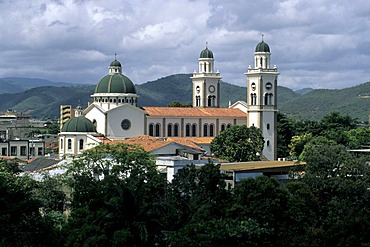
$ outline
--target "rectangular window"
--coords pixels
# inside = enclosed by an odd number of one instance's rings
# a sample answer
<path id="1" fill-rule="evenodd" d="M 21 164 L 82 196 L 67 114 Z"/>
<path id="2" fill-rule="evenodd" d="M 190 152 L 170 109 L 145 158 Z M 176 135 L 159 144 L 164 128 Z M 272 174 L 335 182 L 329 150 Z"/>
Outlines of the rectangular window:
<path id="1" fill-rule="evenodd" d="M 11 146 L 11 156 L 17 156 L 17 147 L 15 146 Z"/>
<path id="2" fill-rule="evenodd" d="M 7 149 L 8 148 L 4 147 L 2 149 L 2 156 L 7 156 Z"/>
<path id="3" fill-rule="evenodd" d="M 21 146 L 20 149 L 20 155 L 22 156 L 26 156 L 26 146 Z"/>
<path id="4" fill-rule="evenodd" d="M 42 147 L 38 147 L 38 156 L 42 156 L 43 154 L 43 148 Z"/>

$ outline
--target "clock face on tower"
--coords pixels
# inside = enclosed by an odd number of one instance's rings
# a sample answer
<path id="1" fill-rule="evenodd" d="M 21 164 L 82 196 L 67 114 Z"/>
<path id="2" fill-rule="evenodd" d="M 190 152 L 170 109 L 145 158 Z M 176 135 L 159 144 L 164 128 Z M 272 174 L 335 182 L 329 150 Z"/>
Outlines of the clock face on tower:
<path id="1" fill-rule="evenodd" d="M 215 92 L 215 88 L 212 84 L 210 87 L 209 85 L 209 89 L 208 87 L 210 93 L 211 93 Z"/>

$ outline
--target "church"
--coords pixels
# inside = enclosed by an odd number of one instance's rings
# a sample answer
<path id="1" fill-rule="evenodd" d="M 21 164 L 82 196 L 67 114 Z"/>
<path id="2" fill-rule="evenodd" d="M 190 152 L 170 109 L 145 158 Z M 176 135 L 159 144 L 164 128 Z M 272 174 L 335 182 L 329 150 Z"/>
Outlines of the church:
<path id="1" fill-rule="evenodd" d="M 108 141 L 128 140 L 140 136 L 147 136 L 163 140 L 168 138 L 187 139 L 207 139 L 209 143 L 214 137 L 227 128 L 233 125 L 241 125 L 254 126 L 261 129 L 265 142 L 262 155 L 268 160 L 277 160 L 277 78 L 279 74 L 276 66 L 270 67 L 270 46 L 262 40 L 256 47 L 254 54 L 254 66 L 249 65 L 246 74 L 247 87 L 246 94 L 246 101 L 238 101 L 226 108 L 220 107 L 220 84 L 221 76 L 219 71 L 215 69 L 215 61 L 213 52 L 207 47 L 201 51 L 198 62 L 198 71 L 195 70 L 192 76 L 192 107 L 162 107 L 140 106 L 139 102 L 140 98 L 132 81 L 122 73 L 122 64 L 116 59 L 109 66 L 108 74 L 101 79 L 96 86 L 91 102 L 86 109 L 76 108 L 75 116 L 62 123 L 61 130 L 59 134 L 59 158 L 65 158 L 79 156 L 83 151 Z"/>

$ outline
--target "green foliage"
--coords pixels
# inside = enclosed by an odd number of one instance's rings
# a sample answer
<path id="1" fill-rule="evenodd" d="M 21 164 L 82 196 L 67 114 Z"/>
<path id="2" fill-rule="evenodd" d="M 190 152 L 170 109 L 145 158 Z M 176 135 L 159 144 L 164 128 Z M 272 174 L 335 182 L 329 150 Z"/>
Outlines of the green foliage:
<path id="1" fill-rule="evenodd" d="M 193 164 L 189 165 L 178 171 L 170 185 L 170 189 L 168 193 L 168 202 L 170 206 L 170 214 L 167 215 L 169 223 L 171 221 L 170 228 L 172 229 L 183 226 L 184 222 L 196 222 L 200 220 L 208 220 L 214 218 L 218 219 L 225 214 L 224 210 L 228 207 L 230 196 L 229 191 L 227 190 L 223 175 L 219 171 L 220 166 L 210 162 L 200 167 L 198 167 Z"/>
<path id="2" fill-rule="evenodd" d="M 182 103 L 178 101 L 174 101 L 172 102 L 167 106 L 170 107 L 192 107 L 192 104 L 190 103 Z"/>
<path id="3" fill-rule="evenodd" d="M 216 157 L 227 160 L 231 162 L 252 161 L 260 160 L 260 154 L 262 153 L 264 141 L 261 130 L 253 126 L 248 128 L 247 126 L 243 125 L 242 126 L 234 125 L 227 129 L 222 132 L 212 140 L 210 147 L 211 151 L 215 154 Z"/>
<path id="4" fill-rule="evenodd" d="M 292 120 L 282 113 L 278 111 L 277 116 L 277 156 L 280 157 L 288 157 L 289 155 L 289 149 L 288 145 L 289 145 L 294 133 L 293 123 Z"/>
<path id="5" fill-rule="evenodd" d="M 370 135 L 370 127 L 357 127 L 359 128 L 354 128 L 346 131 L 345 130 L 344 135 L 346 135 L 346 139 L 348 140 L 347 147 L 351 149 L 357 149 L 365 147 L 363 146 L 368 146 L 370 143 L 369 137 Z"/>
<path id="6" fill-rule="evenodd" d="M 290 150 L 290 156 L 296 158 L 297 158 L 300 156 L 304 149 L 305 144 L 309 142 L 312 138 L 312 134 L 311 133 L 307 133 L 300 136 L 293 136 L 291 140 L 291 142 L 288 146 Z"/>
<path id="7" fill-rule="evenodd" d="M 122 144 L 116 145 L 101 145 L 88 151 L 80 158 L 75 160 L 68 172 L 70 179 L 70 185 L 72 189 L 72 211 L 66 228 L 67 240 L 67 246 L 103 246 L 119 246 L 120 240 L 133 246 L 149 246 L 160 234 L 160 226 L 157 220 L 161 218 L 162 210 L 162 200 L 166 186 L 166 179 L 158 173 L 152 156 L 141 148 Z"/>
<path id="8" fill-rule="evenodd" d="M 59 246 L 59 239 L 53 225 L 47 217 L 43 217 L 40 211 L 42 203 L 33 196 L 33 191 L 36 187 L 36 182 L 27 176 L 18 176 L 12 167 L 13 165 L 4 160 L 0 160 L 0 168 L 0 234 L 1 244 L 5 246 Z"/>
<path id="9" fill-rule="evenodd" d="M 271 231 L 270 230 L 260 226 L 254 219 L 240 220 L 230 220 L 228 219 L 224 220 L 218 219 L 220 220 L 207 220 L 195 222 L 188 224 L 183 228 L 175 232 L 170 233 L 168 237 L 168 242 L 171 246 L 184 247 L 192 246 L 196 247 L 207 246 L 217 246 L 224 247 L 233 246 L 237 247 L 248 246 L 261 246 L 265 245 L 269 236 Z"/>
<path id="10" fill-rule="evenodd" d="M 310 138 L 309 139 L 305 144 L 303 149 L 299 156 L 299 160 L 301 161 L 305 161 L 306 159 L 306 154 L 307 150 L 311 149 L 312 146 L 320 146 L 325 145 L 327 146 L 334 145 L 338 144 L 336 142 L 327 138 L 323 136 L 318 136 Z M 300 145 L 302 145 L 301 142 Z"/>

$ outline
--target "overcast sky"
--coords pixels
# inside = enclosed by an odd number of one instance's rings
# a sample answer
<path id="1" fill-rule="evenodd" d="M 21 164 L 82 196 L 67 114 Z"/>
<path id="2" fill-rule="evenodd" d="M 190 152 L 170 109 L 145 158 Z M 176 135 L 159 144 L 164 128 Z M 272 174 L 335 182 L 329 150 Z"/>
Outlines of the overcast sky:
<path id="1" fill-rule="evenodd" d="M 117 59 L 123 64 L 123 73 L 137 85 L 176 73 L 191 73 L 198 68 L 198 57 L 208 41 L 208 48 L 213 51 L 215 58 L 215 69 L 220 71 L 224 81 L 241 86 L 246 86 L 245 74 L 249 64 L 253 64 L 253 54 L 257 43 L 261 41 L 261 34 L 264 34 L 264 41 L 270 45 L 272 66 L 276 64 L 280 73 L 278 85 L 296 89 L 309 87 L 316 88 L 346 88 L 370 81 L 370 0 L 364 0 L 274 0 L 234 0 L 230 1 L 214 0 L 145 0 L 0 0 L 0 77 L 29 77 L 68 82 L 96 84 L 108 73 L 108 67 L 117 54 Z"/>

